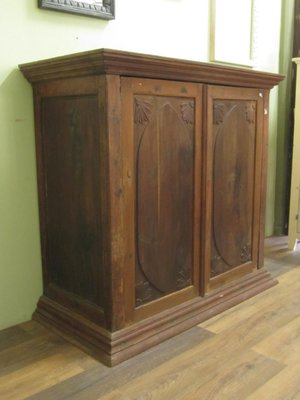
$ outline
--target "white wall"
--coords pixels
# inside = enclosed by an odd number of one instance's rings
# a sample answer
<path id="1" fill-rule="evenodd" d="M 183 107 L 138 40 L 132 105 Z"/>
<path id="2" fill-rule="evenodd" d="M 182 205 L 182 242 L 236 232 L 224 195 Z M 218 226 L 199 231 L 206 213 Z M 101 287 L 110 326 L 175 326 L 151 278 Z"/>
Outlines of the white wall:
<path id="1" fill-rule="evenodd" d="M 42 290 L 35 163 L 33 113 L 31 88 L 18 70 L 18 64 L 86 50 L 104 47 L 204 61 L 208 61 L 209 47 L 209 0 L 116 0 L 116 20 L 110 21 L 37 9 L 37 0 L 0 0 L 0 44 L 1 52 L 0 75 L 0 329 L 29 319 Z M 277 71 L 280 13 L 281 0 L 257 0 L 266 5 L 267 12 L 264 17 L 266 33 L 261 39 L 261 69 Z"/>

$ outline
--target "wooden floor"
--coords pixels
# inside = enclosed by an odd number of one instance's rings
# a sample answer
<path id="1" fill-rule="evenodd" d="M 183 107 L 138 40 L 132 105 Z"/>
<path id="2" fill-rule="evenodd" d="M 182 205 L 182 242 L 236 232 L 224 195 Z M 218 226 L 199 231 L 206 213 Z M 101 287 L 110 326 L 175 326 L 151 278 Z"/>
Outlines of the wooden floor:
<path id="1" fill-rule="evenodd" d="M 100 364 L 56 335 L 48 331 L 35 322 L 29 322 L 0 332 L 0 400 L 12 399 L 51 400 L 71 399 L 76 400 L 134 400 L 167 399 L 208 400 L 238 400 L 242 399 L 257 400 L 283 400 L 300 399 L 300 249 L 293 253 L 287 250 L 287 237 L 271 238 L 266 240 L 266 266 L 279 281 L 278 285 L 202 324 L 112 369 Z"/>

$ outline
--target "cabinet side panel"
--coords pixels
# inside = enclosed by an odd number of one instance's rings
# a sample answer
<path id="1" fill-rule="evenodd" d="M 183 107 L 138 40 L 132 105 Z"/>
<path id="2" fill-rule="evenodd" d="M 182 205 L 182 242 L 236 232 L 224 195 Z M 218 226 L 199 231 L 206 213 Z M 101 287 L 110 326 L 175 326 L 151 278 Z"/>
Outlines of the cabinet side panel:
<path id="1" fill-rule="evenodd" d="M 102 292 L 103 270 L 101 263 L 100 181 L 99 160 L 99 128 L 97 102 L 97 96 L 83 96 L 55 97 L 42 99 L 42 142 L 45 177 L 46 207 L 46 251 L 48 278 L 50 283 L 99 306 L 103 305 Z"/>

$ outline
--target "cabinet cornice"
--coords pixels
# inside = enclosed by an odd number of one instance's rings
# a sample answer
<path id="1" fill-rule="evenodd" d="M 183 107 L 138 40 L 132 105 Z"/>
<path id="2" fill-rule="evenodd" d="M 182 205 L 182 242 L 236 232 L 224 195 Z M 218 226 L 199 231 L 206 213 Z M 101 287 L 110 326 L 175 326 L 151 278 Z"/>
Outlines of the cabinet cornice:
<path id="1" fill-rule="evenodd" d="M 106 49 L 98 49 L 39 61 L 30 63 L 22 64 L 19 66 L 24 75 L 31 83 L 35 83 L 43 81 L 67 78 L 106 74 L 119 75 L 129 77 L 142 77 L 205 83 L 234 86 L 256 87 L 270 89 L 284 79 L 283 75 L 246 69 L 225 66 L 188 60 L 141 54 L 129 52 Z"/>

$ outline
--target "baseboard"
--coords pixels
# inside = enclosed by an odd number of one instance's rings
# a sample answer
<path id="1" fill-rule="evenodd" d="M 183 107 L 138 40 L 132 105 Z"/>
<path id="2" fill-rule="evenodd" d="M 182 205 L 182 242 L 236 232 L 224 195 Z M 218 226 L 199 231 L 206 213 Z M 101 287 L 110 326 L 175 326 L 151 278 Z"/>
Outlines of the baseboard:
<path id="1" fill-rule="evenodd" d="M 207 296 L 194 299 L 166 310 L 144 320 L 133 323 L 125 328 L 112 333 L 100 327 L 82 316 L 44 296 L 40 299 L 33 318 L 52 329 L 83 350 L 107 365 L 113 366 L 138 354 L 145 350 L 194 326 L 222 312 L 267 289 L 272 287 L 278 283 L 265 269 L 260 269 L 236 281 L 226 285 L 221 289 L 210 292 Z"/>

